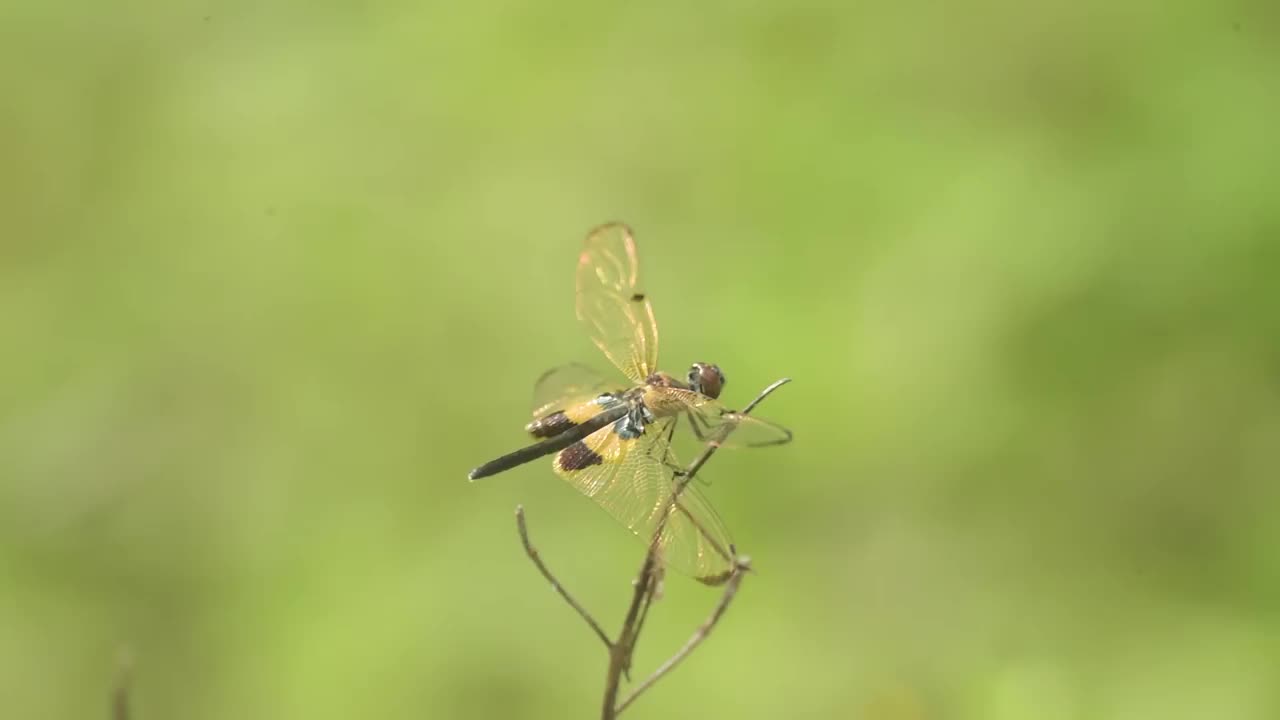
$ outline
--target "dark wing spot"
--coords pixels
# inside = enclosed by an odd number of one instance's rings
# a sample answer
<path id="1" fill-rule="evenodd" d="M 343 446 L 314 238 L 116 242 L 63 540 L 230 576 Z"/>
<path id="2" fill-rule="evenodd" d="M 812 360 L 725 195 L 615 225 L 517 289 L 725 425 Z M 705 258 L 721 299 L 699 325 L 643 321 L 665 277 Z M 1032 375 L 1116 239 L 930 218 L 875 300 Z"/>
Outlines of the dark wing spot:
<path id="1" fill-rule="evenodd" d="M 563 411 L 557 411 L 529 423 L 526 427 L 526 431 L 530 433 L 533 437 L 542 438 L 554 437 L 577 425 L 567 417 Z"/>
<path id="2" fill-rule="evenodd" d="M 640 302 L 644 301 L 646 297 L 644 293 L 636 293 L 631 296 L 631 302 Z"/>
<path id="3" fill-rule="evenodd" d="M 580 441 L 565 448 L 560 454 L 557 460 L 561 470 L 569 472 L 581 470 L 591 466 L 604 463 L 602 457 L 590 448 L 584 442 Z"/>

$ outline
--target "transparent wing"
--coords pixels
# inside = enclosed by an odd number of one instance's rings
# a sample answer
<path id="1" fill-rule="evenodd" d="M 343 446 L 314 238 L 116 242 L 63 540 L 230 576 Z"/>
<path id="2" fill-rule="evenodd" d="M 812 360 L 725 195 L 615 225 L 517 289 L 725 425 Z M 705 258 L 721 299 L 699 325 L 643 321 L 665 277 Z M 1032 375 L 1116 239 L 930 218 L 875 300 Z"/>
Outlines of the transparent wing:
<path id="1" fill-rule="evenodd" d="M 638 264 L 635 242 L 630 228 L 620 223 L 610 223 L 590 231 L 579 258 L 576 281 L 576 310 L 578 318 L 586 327 L 594 343 L 634 383 L 640 383 L 657 369 L 658 337 L 656 323 L 650 302 L 640 288 Z"/>
<path id="2" fill-rule="evenodd" d="M 657 536 L 657 546 L 664 564 L 707 584 L 719 584 L 727 580 L 733 567 L 733 550 L 728 532 L 710 504 L 696 487 L 688 484 L 672 503 L 675 487 L 672 470 L 664 461 L 674 418 L 666 418 L 648 426 L 644 434 L 633 440 L 624 440 L 615 433 L 613 425 L 598 431 L 579 444 L 561 452 L 553 464 L 556 473 L 582 493 L 592 499 L 648 546 Z"/>
<path id="3" fill-rule="evenodd" d="M 618 383 L 609 381 L 596 371 L 582 364 L 571 363 L 550 369 L 537 379 L 535 383 L 532 401 L 532 414 L 535 419 L 555 410 L 560 410 L 596 397 L 602 393 L 618 390 Z"/>
<path id="4" fill-rule="evenodd" d="M 712 442 L 722 447 L 732 448 L 769 446 L 787 443 L 792 439 L 792 432 L 786 428 L 752 415 L 743 414 L 729 409 L 717 400 L 686 389 L 667 387 L 650 387 L 645 397 L 645 404 L 658 415 L 685 414 L 693 433 L 701 442 Z"/>

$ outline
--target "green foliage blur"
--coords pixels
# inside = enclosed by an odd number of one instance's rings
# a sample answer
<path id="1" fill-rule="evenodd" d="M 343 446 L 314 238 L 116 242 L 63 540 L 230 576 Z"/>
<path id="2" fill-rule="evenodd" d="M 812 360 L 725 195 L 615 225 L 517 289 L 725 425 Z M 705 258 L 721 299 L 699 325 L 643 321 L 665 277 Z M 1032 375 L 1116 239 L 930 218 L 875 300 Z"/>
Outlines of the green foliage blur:
<path id="1" fill-rule="evenodd" d="M 707 468 L 708 493 L 757 569 L 708 643 L 627 713 L 636 718 L 1264 719 L 1280 717 L 1280 124 L 1280 17 L 1269 3 L 634 3 L 53 2 L 14 0 L 0 10 L 0 702 L 11 718 L 106 718 L 120 655 L 133 658 L 135 718 L 560 718 L 597 716 L 606 664 L 600 644 L 536 573 L 519 548 L 511 510 L 521 502 L 547 562 L 610 629 L 619 625 L 642 546 L 539 463 L 471 485 L 467 470 L 522 443 L 531 383 L 546 368 L 576 359 L 608 368 L 573 317 L 573 263 L 586 230 L 611 218 L 634 225 L 670 371 L 703 359 L 724 365 L 733 406 L 783 374 L 796 379 L 757 410 L 796 432 L 790 447 L 720 453 Z M 639 646 L 642 676 L 686 639 L 718 594 L 673 576 Z"/>

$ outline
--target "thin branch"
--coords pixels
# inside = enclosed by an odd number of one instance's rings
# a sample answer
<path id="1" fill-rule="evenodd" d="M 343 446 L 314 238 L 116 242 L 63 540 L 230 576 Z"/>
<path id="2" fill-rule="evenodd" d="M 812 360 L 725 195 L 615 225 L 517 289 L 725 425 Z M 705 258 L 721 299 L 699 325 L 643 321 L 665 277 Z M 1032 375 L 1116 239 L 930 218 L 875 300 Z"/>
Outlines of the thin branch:
<path id="1" fill-rule="evenodd" d="M 613 720 L 616 716 L 616 703 L 621 676 L 629 672 L 631 660 L 638 629 L 638 620 L 642 607 L 647 606 L 656 586 L 654 580 L 657 555 L 651 548 L 646 554 L 641 570 L 633 584 L 634 588 L 632 600 L 630 604 L 617 640 L 610 648 L 610 660 L 607 672 L 602 716 L 603 720 Z"/>
<path id="2" fill-rule="evenodd" d="M 744 576 L 750 569 L 749 558 L 743 557 L 735 560 L 736 565 L 719 602 L 711 614 L 694 633 L 681 649 L 659 667 L 633 690 L 617 707 L 615 715 L 620 714 L 642 694 L 687 657 L 712 631 L 734 598 Z"/>
<path id="3" fill-rule="evenodd" d="M 610 657 L 606 679 L 602 716 L 603 720 L 613 720 L 642 694 L 673 669 L 704 641 L 721 618 L 736 595 L 743 577 L 751 568 L 748 558 L 737 556 L 734 547 L 714 549 L 732 563 L 732 569 L 724 579 L 725 589 L 713 612 L 678 652 L 660 666 L 619 704 L 617 700 L 621 679 L 628 677 L 635 646 L 649 608 L 661 583 L 662 567 L 660 556 L 660 541 L 668 520 L 677 510 L 689 513 L 679 503 L 679 498 L 701 468 L 719 448 L 724 435 L 707 443 L 703 451 L 676 480 L 662 520 L 658 523 L 639 572 L 633 583 L 633 595 L 617 639 L 612 642 L 591 614 L 574 599 L 544 564 L 529 538 L 523 507 L 517 505 L 516 516 L 520 538 L 527 554 L 552 587 L 588 624 L 606 646 Z M 763 400 L 791 379 L 782 378 L 767 387 L 739 413 L 747 415 Z"/>
<path id="4" fill-rule="evenodd" d="M 553 589 L 582 617 L 610 651 L 615 647 L 599 624 L 586 609 L 579 604 L 553 575 L 543 562 L 537 550 L 533 547 L 529 538 L 523 507 L 518 505 L 515 512 L 520 537 L 527 554 L 541 573 L 551 584 Z"/>
<path id="5" fill-rule="evenodd" d="M 755 399 L 746 406 L 743 410 L 739 411 L 742 414 L 749 414 L 757 405 L 780 387 L 791 382 L 791 378 L 784 377 L 776 381 L 761 391 Z"/>
<path id="6" fill-rule="evenodd" d="M 633 596 L 617 640 L 610 646 L 610 660 L 605 686 L 602 720 L 614 720 L 623 707 L 634 700 L 639 692 L 633 692 L 622 706 L 618 705 L 617 698 L 621 676 L 629 670 L 638 630 L 637 620 L 642 607 L 650 598 L 656 587 L 654 574 L 658 564 L 659 541 L 671 511 L 678 504 L 679 496 L 694 478 L 696 474 L 719 448 L 719 442 L 710 442 L 675 484 L 668 506 L 668 511 L 656 529 L 639 573 L 635 581 Z M 715 623 L 736 594 L 743 570 L 750 568 L 731 557 L 734 567 L 728 579 L 731 584 L 726 590 L 716 611 L 700 637 L 695 632 L 695 639 L 664 665 L 665 669 L 646 680 L 639 690 L 648 688 L 692 651 Z M 748 414 L 762 401 L 780 387 L 790 382 L 790 378 L 782 378 L 768 386 L 740 412 L 744 415 Z"/>
<path id="7" fill-rule="evenodd" d="M 634 636 L 631 646 L 631 655 L 634 656 L 636 646 L 649 612 L 654 601 L 660 599 L 664 579 L 661 572 L 661 566 L 657 565 L 651 579 L 653 586 L 645 595 L 645 599 L 635 625 Z M 625 668 L 624 673 L 625 679 L 630 683 L 629 668 Z"/>
<path id="8" fill-rule="evenodd" d="M 116 681 L 112 694 L 112 720 L 130 720 L 130 695 L 133 665 L 132 655 L 127 648 L 121 648 L 118 654 L 117 663 Z"/>

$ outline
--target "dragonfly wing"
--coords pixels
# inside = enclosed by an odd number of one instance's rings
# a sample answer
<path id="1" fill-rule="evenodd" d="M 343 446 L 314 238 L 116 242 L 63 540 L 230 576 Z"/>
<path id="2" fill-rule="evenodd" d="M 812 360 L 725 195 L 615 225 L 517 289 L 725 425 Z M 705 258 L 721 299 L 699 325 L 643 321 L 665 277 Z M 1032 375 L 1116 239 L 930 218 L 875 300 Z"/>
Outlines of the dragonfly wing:
<path id="1" fill-rule="evenodd" d="M 593 500 L 647 545 L 655 540 L 661 558 L 666 565 L 710 585 L 726 581 L 733 568 L 733 550 L 727 530 L 710 504 L 696 487 L 688 485 L 675 496 L 674 473 L 666 462 L 670 432 L 674 418 L 666 418 L 650 424 L 638 438 L 628 439 L 619 435 L 614 424 L 559 452 L 553 463 L 554 471 L 572 486 Z"/>
<path id="2" fill-rule="evenodd" d="M 576 312 L 596 346 L 633 382 L 639 384 L 657 369 L 658 335 L 652 306 L 640 287 L 638 259 L 633 234 L 628 226 L 613 222 L 590 231 L 579 258 L 576 281 Z"/>
<path id="3" fill-rule="evenodd" d="M 532 402 L 532 414 L 535 419 L 540 418 L 551 412 L 564 409 L 579 403 L 591 400 L 606 392 L 617 391 L 616 383 L 612 383 L 595 370 L 578 363 L 571 363 L 550 369 L 537 379 L 535 383 Z"/>
<path id="4" fill-rule="evenodd" d="M 729 409 L 719 401 L 693 391 L 671 387 L 651 387 L 646 395 L 645 403 L 661 415 L 684 414 L 689 418 L 691 428 L 698 440 L 729 448 L 756 447 L 784 444 L 792 440 L 792 432 L 786 428 L 752 415 L 743 414 Z"/>

